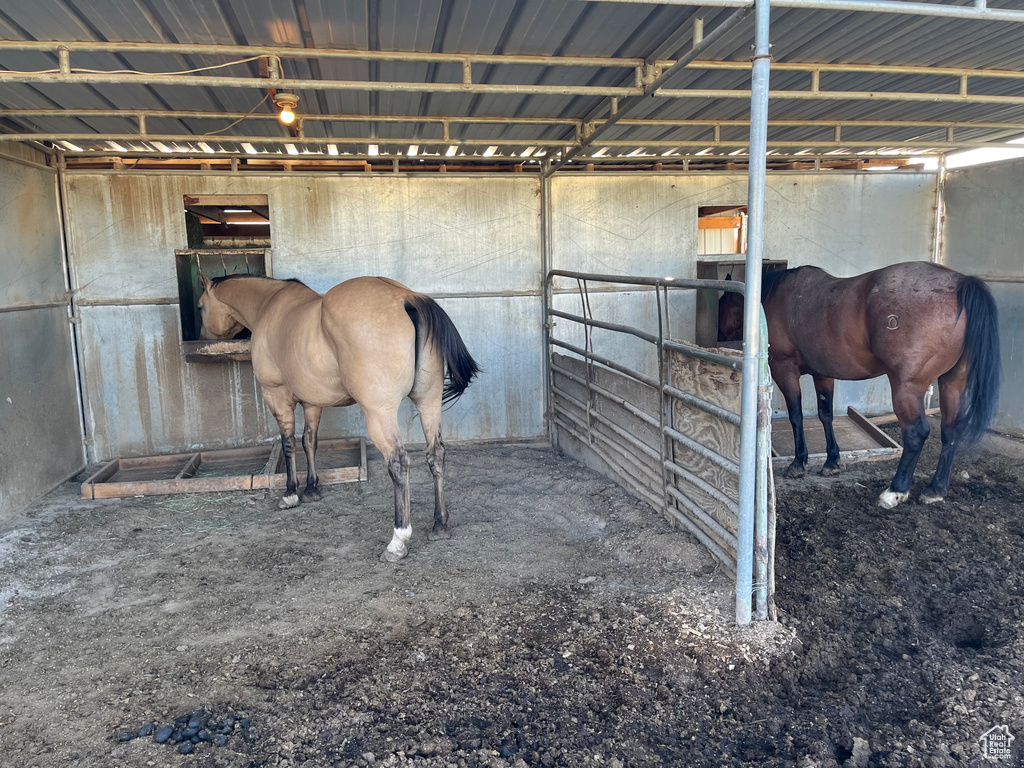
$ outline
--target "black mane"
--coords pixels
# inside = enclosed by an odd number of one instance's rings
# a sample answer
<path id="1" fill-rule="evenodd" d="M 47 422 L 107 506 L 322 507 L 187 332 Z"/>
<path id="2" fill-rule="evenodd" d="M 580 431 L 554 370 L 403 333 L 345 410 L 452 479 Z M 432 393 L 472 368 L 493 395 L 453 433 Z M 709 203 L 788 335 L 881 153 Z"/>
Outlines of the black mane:
<path id="1" fill-rule="evenodd" d="M 764 273 L 762 277 L 761 296 L 762 303 L 769 297 L 785 279 L 801 267 L 796 268 L 783 270 L 774 270 Z"/>
<path id="2" fill-rule="evenodd" d="M 300 280 L 295 278 L 281 279 L 274 278 L 264 275 L 242 274 L 232 274 L 230 275 L 221 276 L 210 279 L 213 285 L 217 285 L 225 281 L 233 279 L 252 278 L 260 278 L 277 280 L 280 282 L 291 282 L 306 286 L 306 284 Z"/>

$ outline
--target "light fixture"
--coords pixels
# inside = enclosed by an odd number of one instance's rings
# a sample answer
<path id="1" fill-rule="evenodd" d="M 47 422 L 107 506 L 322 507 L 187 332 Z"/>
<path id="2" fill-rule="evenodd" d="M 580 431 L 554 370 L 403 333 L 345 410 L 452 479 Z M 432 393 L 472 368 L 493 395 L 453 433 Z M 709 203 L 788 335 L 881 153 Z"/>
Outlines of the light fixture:
<path id="1" fill-rule="evenodd" d="M 295 119 L 295 111 L 299 97 L 295 94 L 288 92 L 278 92 L 273 95 L 273 100 L 279 111 L 279 118 L 285 125 L 293 123 Z"/>

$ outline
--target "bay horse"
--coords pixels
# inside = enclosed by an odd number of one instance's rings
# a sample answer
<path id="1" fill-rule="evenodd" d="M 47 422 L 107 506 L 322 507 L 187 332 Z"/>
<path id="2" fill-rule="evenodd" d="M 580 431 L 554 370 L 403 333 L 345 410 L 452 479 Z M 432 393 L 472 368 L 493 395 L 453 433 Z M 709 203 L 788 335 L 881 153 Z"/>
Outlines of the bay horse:
<path id="1" fill-rule="evenodd" d="M 885 374 L 890 382 L 893 408 L 901 426 L 904 448 L 895 476 L 878 501 L 887 510 L 908 499 L 915 467 L 930 429 L 924 409 L 924 394 L 933 381 L 938 380 L 942 448 L 934 476 L 919 498 L 925 504 L 941 501 L 948 488 L 951 466 L 958 447 L 970 448 L 980 440 L 996 415 L 1001 365 L 996 305 L 984 281 L 926 261 L 896 264 L 849 278 L 837 278 L 817 267 L 807 266 L 765 273 L 762 286 L 762 303 L 768 326 L 770 371 L 785 400 L 795 440 L 795 458 L 785 472 L 785 477 L 803 477 L 808 456 L 803 430 L 800 375 L 811 374 L 817 396 L 818 416 L 825 430 L 827 453 L 822 475 L 838 474 L 840 453 L 833 430 L 834 379 L 863 380 Z M 720 341 L 742 339 L 743 296 L 726 291 L 719 303 Z"/>
<path id="2" fill-rule="evenodd" d="M 393 536 L 380 559 L 395 563 L 407 554 L 411 534 L 409 461 L 396 418 L 401 401 L 408 396 L 417 407 L 427 447 L 427 462 L 433 478 L 435 495 L 434 522 L 429 539 L 450 539 L 444 488 L 444 446 L 441 435 L 442 405 L 458 398 L 480 371 L 451 319 L 433 299 L 385 277 L 360 277 L 343 282 L 321 295 L 299 281 L 240 275 L 210 279 L 201 273 L 204 291 L 199 301 L 202 320 L 201 338 L 232 338 L 244 328 L 251 330 L 251 360 L 264 400 L 278 422 L 287 469 L 286 491 L 278 507 L 291 509 L 300 503 L 295 458 L 295 405 L 302 405 L 305 425 L 301 442 L 309 465 L 302 500 L 308 502 L 322 499 L 315 464 L 318 429 L 323 407 L 358 404 L 363 411 L 369 436 L 384 457 L 394 486 L 395 519 Z"/>

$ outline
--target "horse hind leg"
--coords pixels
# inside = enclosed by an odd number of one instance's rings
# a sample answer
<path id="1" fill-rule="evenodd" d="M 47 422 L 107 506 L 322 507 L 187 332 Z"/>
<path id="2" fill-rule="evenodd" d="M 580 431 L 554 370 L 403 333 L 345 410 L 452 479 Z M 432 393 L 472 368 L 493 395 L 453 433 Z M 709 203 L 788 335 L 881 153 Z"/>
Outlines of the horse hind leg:
<path id="1" fill-rule="evenodd" d="M 397 407 L 385 410 L 370 409 L 364 406 L 363 409 L 370 438 L 383 455 L 394 487 L 394 504 L 395 508 L 393 537 L 381 556 L 381 561 L 396 563 L 408 554 L 408 544 L 412 534 L 410 506 L 409 457 L 399 435 L 397 419 Z"/>
<path id="2" fill-rule="evenodd" d="M 441 435 L 442 412 L 441 392 L 439 388 L 433 396 L 411 396 L 417 407 L 427 446 L 426 453 L 427 462 L 434 481 L 434 523 L 428 537 L 431 541 L 450 539 L 451 533 L 448 527 L 448 514 L 445 496 L 444 480 L 445 468 L 445 447 Z"/>
<path id="3" fill-rule="evenodd" d="M 833 410 L 835 381 L 831 378 L 815 376 L 813 380 L 817 396 L 818 416 L 823 426 L 827 448 L 826 461 L 819 474 L 825 476 L 833 476 L 839 474 L 840 470 L 839 460 L 840 456 L 840 450 L 834 434 L 833 421 Z"/>
<path id="4" fill-rule="evenodd" d="M 929 435 L 930 429 L 924 410 L 923 395 L 925 389 L 907 384 L 893 384 L 893 408 L 902 428 L 903 450 L 897 470 L 889 487 L 879 497 L 878 504 L 886 509 L 891 509 L 908 499 L 915 469 L 925 441 Z"/>
<path id="5" fill-rule="evenodd" d="M 278 504 L 279 509 L 287 509 L 296 507 L 300 503 L 297 491 L 297 477 L 295 455 L 295 417 L 294 413 L 295 401 L 287 391 L 281 388 L 264 388 L 264 400 L 270 409 L 278 423 L 282 442 L 282 452 L 285 458 L 286 472 L 286 492 Z"/>
<path id="6" fill-rule="evenodd" d="M 315 464 L 315 459 L 318 443 L 318 430 L 323 408 L 319 406 L 303 404 L 303 411 L 305 424 L 303 432 L 302 444 L 307 461 L 307 471 L 306 484 L 301 496 L 301 502 L 317 502 L 321 500 L 322 496 L 319 486 L 319 479 Z"/>
<path id="7" fill-rule="evenodd" d="M 923 504 L 930 504 L 942 501 L 948 488 L 951 469 L 965 425 L 962 415 L 962 399 L 967 380 L 966 368 L 958 367 L 939 378 L 939 385 L 941 420 L 941 434 L 942 446 L 935 473 L 930 483 L 922 493 L 920 499 Z"/>
<path id="8" fill-rule="evenodd" d="M 792 479 L 805 476 L 808 453 L 803 426 L 802 403 L 799 372 L 794 366 L 792 369 L 780 370 L 772 374 L 784 397 L 794 437 L 794 459 L 784 473 L 784 477 Z"/>

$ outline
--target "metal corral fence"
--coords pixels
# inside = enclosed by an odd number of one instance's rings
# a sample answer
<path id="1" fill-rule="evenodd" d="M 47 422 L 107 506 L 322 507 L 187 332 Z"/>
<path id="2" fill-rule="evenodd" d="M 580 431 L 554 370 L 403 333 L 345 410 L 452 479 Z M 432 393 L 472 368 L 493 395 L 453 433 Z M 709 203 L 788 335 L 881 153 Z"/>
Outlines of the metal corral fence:
<path id="1" fill-rule="evenodd" d="M 740 447 L 741 355 L 729 349 L 710 350 L 670 338 L 672 319 L 679 321 L 680 298 L 697 290 L 744 292 L 744 284 L 733 281 L 627 277 L 552 270 L 547 277 L 547 331 L 549 404 L 553 438 L 560 449 L 605 473 L 696 537 L 735 578 L 745 557 L 751 583 L 737 585 L 737 614 L 773 619 L 775 507 L 770 457 L 771 385 L 767 362 L 767 334 L 763 317 L 759 361 L 756 458 L 741 462 Z M 753 498 L 740 499 L 741 463 L 756 473 Z M 738 551 L 742 524 L 753 526 L 753 551 Z M 623 315 L 639 319 L 656 332 L 609 320 Z M 566 311 L 578 296 L 579 313 Z"/>

